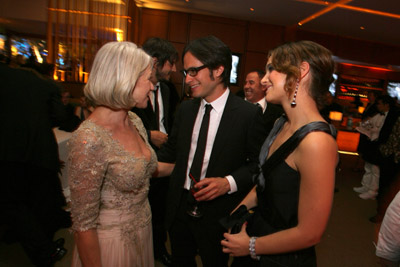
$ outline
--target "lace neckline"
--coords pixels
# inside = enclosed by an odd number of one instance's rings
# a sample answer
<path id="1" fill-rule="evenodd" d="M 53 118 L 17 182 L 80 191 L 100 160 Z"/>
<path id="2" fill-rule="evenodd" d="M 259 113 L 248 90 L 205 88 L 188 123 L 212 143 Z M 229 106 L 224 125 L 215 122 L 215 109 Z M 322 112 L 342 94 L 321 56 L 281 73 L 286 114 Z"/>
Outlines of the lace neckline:
<path id="1" fill-rule="evenodd" d="M 118 149 L 119 151 L 124 152 L 136 158 L 137 159 L 141 159 L 147 162 L 150 162 L 152 157 L 151 153 L 151 149 L 150 152 L 150 157 L 148 158 L 143 154 L 139 156 L 136 156 L 137 152 L 135 151 L 127 150 L 123 144 L 117 139 L 113 138 L 112 131 L 101 125 L 100 125 L 89 119 L 87 119 L 83 122 L 91 125 L 96 129 L 104 133 L 108 136 L 114 146 L 115 145 Z M 130 115 L 130 119 L 133 125 L 137 131 L 139 135 L 145 144 L 148 150 L 149 148 L 147 143 L 145 140 L 134 122 L 132 117 Z"/>

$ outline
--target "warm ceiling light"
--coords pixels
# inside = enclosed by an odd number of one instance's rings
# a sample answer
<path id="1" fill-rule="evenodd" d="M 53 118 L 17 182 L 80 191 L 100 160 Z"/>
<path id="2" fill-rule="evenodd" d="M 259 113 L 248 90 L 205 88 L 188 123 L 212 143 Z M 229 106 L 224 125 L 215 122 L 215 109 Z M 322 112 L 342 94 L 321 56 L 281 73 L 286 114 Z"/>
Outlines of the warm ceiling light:
<path id="1" fill-rule="evenodd" d="M 255 8 L 250 8 L 250 12 L 251 10 L 253 13 L 254 9 Z"/>
<path id="2" fill-rule="evenodd" d="M 190 0 L 185 0 L 185 2 L 190 2 Z"/>
<path id="3" fill-rule="evenodd" d="M 363 30 L 366 28 L 362 26 L 361 25 L 360 29 Z"/>
<path id="4" fill-rule="evenodd" d="M 300 26 L 302 26 L 302 23 L 300 22 L 297 24 Z"/>
<path id="5" fill-rule="evenodd" d="M 352 67 L 366 68 L 371 70 L 384 71 L 393 71 L 389 69 L 388 68 L 380 67 L 375 67 L 362 65 L 350 63 L 341 63 L 342 65 Z"/>
<path id="6" fill-rule="evenodd" d="M 339 0 L 339 1 L 333 4 L 330 4 L 325 8 L 300 21 L 301 24 L 304 24 L 310 21 L 315 19 L 320 16 L 325 14 L 338 7 L 338 5 L 345 5 L 354 0 Z M 299 0 L 297 1 L 301 1 L 303 0 Z M 308 0 L 311 1 L 313 0 Z"/>
<path id="7" fill-rule="evenodd" d="M 378 15 L 400 19 L 400 14 L 391 13 L 385 12 L 369 9 L 353 6 L 348 5 L 345 3 L 335 3 L 327 1 L 315 0 L 296 0 L 296 1 L 308 3 L 324 5 L 335 5 L 339 8 L 347 9 L 364 13 Z"/>

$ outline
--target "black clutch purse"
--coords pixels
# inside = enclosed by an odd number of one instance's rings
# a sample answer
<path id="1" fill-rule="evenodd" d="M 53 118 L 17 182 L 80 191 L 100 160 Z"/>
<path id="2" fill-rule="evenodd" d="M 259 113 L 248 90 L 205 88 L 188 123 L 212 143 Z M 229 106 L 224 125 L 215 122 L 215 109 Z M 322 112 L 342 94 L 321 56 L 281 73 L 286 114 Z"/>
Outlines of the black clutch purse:
<path id="1" fill-rule="evenodd" d="M 228 231 L 231 229 L 231 234 L 235 234 L 240 232 L 243 224 L 252 216 L 253 212 L 252 210 L 247 210 L 247 208 L 245 205 L 241 205 L 236 211 L 229 216 L 221 218 L 219 221 L 222 226 Z"/>

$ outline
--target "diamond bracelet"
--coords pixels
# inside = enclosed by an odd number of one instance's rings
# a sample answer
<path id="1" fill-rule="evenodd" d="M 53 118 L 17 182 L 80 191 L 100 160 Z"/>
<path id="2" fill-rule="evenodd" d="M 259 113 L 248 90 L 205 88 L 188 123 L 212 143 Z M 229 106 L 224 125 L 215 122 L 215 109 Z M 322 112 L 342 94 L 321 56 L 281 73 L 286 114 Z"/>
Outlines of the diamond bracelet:
<path id="1" fill-rule="evenodd" d="M 250 237 L 249 243 L 249 247 L 250 257 L 255 260 L 260 260 L 260 256 L 257 256 L 255 250 L 255 242 L 258 237 Z"/>

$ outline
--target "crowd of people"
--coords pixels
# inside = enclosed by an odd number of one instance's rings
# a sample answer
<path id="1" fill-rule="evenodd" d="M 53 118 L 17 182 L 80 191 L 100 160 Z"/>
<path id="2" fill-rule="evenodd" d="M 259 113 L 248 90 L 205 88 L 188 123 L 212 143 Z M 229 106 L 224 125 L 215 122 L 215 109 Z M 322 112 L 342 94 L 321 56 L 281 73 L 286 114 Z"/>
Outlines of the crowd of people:
<path id="1" fill-rule="evenodd" d="M 243 91 L 235 95 L 229 87 L 232 58 L 230 48 L 214 35 L 191 40 L 183 49 L 182 60 L 185 83 L 191 90 L 191 99 L 180 101 L 176 89 L 169 80 L 176 67 L 178 52 L 169 41 L 159 38 L 150 38 L 140 47 L 131 42 L 109 42 L 102 46 L 95 56 L 89 78 L 77 107 L 70 105 L 70 93 L 31 72 L 0 65 L 8 94 L 2 92 L 1 99 L 25 99 L 31 111 L 38 107 L 21 96 L 38 96 L 37 102 L 44 101 L 41 117 L 32 111 L 30 121 L 16 120 L 17 112 L 2 122 L 12 128 L 9 133 L 2 131 L 0 164 L 7 175 L 7 187 L 1 187 L 0 206 L 5 212 L 7 226 L 27 229 L 16 235 L 33 263 L 38 266 L 51 266 L 65 255 L 64 240 L 53 240 L 54 232 L 62 227 L 71 227 L 75 242 L 71 266 L 154 266 L 155 258 L 167 266 L 197 266 L 195 257 L 199 256 L 203 266 L 228 266 L 229 257 L 233 257 L 232 266 L 317 266 L 315 245 L 320 241 L 329 220 L 335 186 L 335 174 L 339 159 L 335 127 L 329 122 L 330 111 L 343 111 L 342 107 L 335 103 L 329 90 L 335 65 L 330 51 L 315 42 L 301 41 L 280 45 L 268 53 L 265 71 L 256 69 L 247 73 Z M 400 114 L 389 95 L 371 95 L 358 130 L 361 134 L 359 152 L 365 163 L 365 174 L 359 187 L 353 189 L 364 199 L 377 198 L 377 215 L 369 219 L 373 222 L 383 221 L 376 255 L 391 262 L 399 261 L 397 238 L 390 238 L 398 229 L 397 213 L 399 200 L 396 176 L 400 165 Z M 57 145 L 51 128 L 56 126 L 73 133 L 68 143 L 69 153 L 66 168 L 69 182 L 71 215 L 64 210 L 65 203 L 57 175 L 61 167 L 57 153 Z M 18 151 L 12 150 L 11 132 L 20 134 L 13 137 L 27 141 L 18 146 Z M 42 218 L 44 212 L 53 212 L 53 225 Z M 27 77 L 15 85 L 10 79 L 17 75 Z M 38 120 L 44 125 L 41 133 L 36 133 Z M 11 114 L 13 109 L 5 103 L 1 106 Z M 166 248 L 167 235 L 171 246 L 171 256 Z M 48 147 L 49 153 L 44 156 L 43 147 Z M 47 142 L 36 143 L 46 138 Z"/>
<path id="2" fill-rule="evenodd" d="M 248 87 L 246 93 L 246 101 L 234 95 L 228 88 L 231 65 L 231 50 L 216 37 L 208 36 L 191 41 L 185 48 L 183 54 L 183 75 L 194 99 L 182 102 L 177 110 L 171 131 L 167 134 L 161 130 L 168 118 L 166 108 L 160 108 L 156 91 L 162 82 L 162 71 L 169 73 L 175 70 L 175 52 L 164 60 L 147 52 L 153 59 L 140 60 L 157 40 L 151 40 L 141 49 L 128 42 L 106 44 L 97 54 L 90 77 L 84 91 L 86 97 L 96 106 L 93 112 L 74 134 L 69 143 L 71 149 L 68 164 L 70 173 L 71 207 L 76 244 L 72 266 L 154 266 L 153 240 L 164 246 L 164 239 L 152 239 L 150 207 L 147 197 L 150 186 L 150 176 L 170 177 L 168 186 L 162 189 L 168 194 L 165 203 L 165 224 L 170 238 L 173 266 L 196 266 L 195 256 L 200 255 L 203 266 L 227 266 L 229 255 L 235 256 L 234 265 L 242 266 L 243 262 L 263 266 L 272 262 L 284 264 L 316 264 L 314 246 L 322 236 L 329 216 L 333 193 L 335 170 L 338 158 L 334 129 L 325 122 L 318 111 L 317 102 L 328 88 L 334 65 L 329 51 L 313 42 L 299 42 L 280 47 L 270 53 L 266 75 L 257 75 L 262 97 L 254 100 Z M 244 228 L 237 234 L 228 234 L 219 221 L 229 216 L 236 206 L 243 204 L 246 210 L 254 208 L 256 202 L 258 206 L 248 224 L 248 234 Z M 270 133 L 263 115 L 270 105 L 281 109 L 272 121 L 279 117 Z M 289 142 L 295 139 L 295 145 L 285 153 L 274 168 L 264 168 L 270 157 L 275 158 Z M 133 108 L 148 108 L 155 126 L 151 127 L 143 115 L 145 126 L 135 113 L 129 112 Z M 286 185 L 278 179 L 282 174 L 293 184 L 284 196 L 279 193 Z M 260 107 L 256 104 L 266 95 L 267 104 Z M 160 146 L 153 140 L 157 135 L 163 137 Z M 317 166 L 310 163 L 317 158 L 322 163 Z M 151 145 L 157 150 L 158 165 L 155 161 L 155 152 Z M 286 205 L 293 207 L 288 211 L 281 208 Z M 164 109 L 163 115 L 155 112 Z M 167 102 L 162 98 L 162 107 Z M 133 57 L 136 64 L 132 69 Z M 316 142 L 324 145 L 315 147 Z"/>

